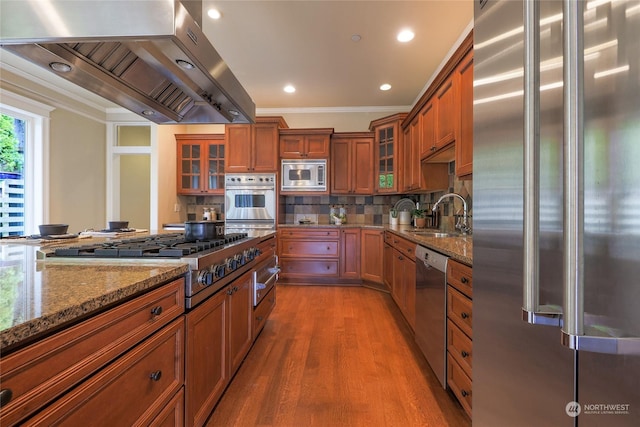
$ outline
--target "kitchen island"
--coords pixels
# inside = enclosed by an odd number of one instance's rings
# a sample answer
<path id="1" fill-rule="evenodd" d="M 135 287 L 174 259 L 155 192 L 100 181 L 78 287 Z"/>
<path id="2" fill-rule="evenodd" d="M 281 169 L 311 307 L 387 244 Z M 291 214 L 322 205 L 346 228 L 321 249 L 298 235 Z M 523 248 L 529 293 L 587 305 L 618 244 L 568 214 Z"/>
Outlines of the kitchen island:
<path id="1" fill-rule="evenodd" d="M 131 259 L 90 257 L 86 254 L 72 258 L 51 255 L 55 248 L 74 249 L 90 246 L 105 248 L 104 238 L 79 239 L 53 242 L 0 242 L 2 258 L 2 288 L 7 300 L 0 310 L 3 321 L 0 366 L 1 397 L 0 424 L 10 426 L 28 422 L 49 426 L 62 421 L 75 425 L 90 418 L 93 425 L 202 425 L 207 418 L 264 325 L 275 304 L 275 288 L 271 288 L 258 304 L 254 302 L 254 274 L 271 265 L 276 243 L 272 232 L 256 238 L 247 238 L 231 235 L 210 247 L 213 241 L 196 243 L 202 250 L 201 257 L 234 255 L 222 275 L 216 263 L 216 277 L 210 276 L 201 286 L 212 291 L 190 306 L 185 290 L 213 271 L 201 264 L 202 271 L 194 271 L 195 260 L 186 256 L 168 258 L 158 255 Z M 118 238 L 108 243 L 116 246 L 123 242 Z"/>

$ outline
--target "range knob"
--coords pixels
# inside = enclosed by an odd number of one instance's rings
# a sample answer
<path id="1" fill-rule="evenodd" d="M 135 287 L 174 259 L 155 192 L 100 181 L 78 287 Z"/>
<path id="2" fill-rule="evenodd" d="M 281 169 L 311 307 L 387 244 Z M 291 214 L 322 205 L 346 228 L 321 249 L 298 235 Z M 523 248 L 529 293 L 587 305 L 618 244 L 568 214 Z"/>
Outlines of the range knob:
<path id="1" fill-rule="evenodd" d="M 213 271 L 214 279 L 219 279 L 225 276 L 225 264 L 220 264 L 212 267 Z"/>
<path id="2" fill-rule="evenodd" d="M 211 285 L 213 282 L 213 273 L 209 270 L 202 270 L 204 271 L 200 271 L 197 278 L 197 282 L 202 285 L 207 286 Z"/>
<path id="3" fill-rule="evenodd" d="M 251 261 L 254 259 L 255 255 L 255 253 L 254 248 L 250 248 L 246 250 L 243 252 L 244 256 L 247 260 L 247 261 Z"/>
<path id="4" fill-rule="evenodd" d="M 236 268 L 236 261 L 234 258 L 230 257 L 225 260 L 226 270 L 230 272 L 235 270 Z"/>
<path id="5" fill-rule="evenodd" d="M 240 266 L 244 265 L 246 261 L 244 255 L 241 253 L 239 253 L 234 256 L 234 260 L 236 261 L 236 265 L 239 266 Z"/>

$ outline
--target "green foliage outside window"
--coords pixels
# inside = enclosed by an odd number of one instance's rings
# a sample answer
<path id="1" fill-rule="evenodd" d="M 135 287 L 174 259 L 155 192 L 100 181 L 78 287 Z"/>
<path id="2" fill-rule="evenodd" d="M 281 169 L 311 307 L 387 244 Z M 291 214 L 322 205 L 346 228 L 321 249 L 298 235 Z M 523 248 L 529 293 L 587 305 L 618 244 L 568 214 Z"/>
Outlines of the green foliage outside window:
<path id="1" fill-rule="evenodd" d="M 7 172 L 22 172 L 23 168 L 23 154 L 19 152 L 19 142 L 15 135 L 14 126 L 14 120 L 12 117 L 2 114 L 0 117 L 0 171 Z"/>

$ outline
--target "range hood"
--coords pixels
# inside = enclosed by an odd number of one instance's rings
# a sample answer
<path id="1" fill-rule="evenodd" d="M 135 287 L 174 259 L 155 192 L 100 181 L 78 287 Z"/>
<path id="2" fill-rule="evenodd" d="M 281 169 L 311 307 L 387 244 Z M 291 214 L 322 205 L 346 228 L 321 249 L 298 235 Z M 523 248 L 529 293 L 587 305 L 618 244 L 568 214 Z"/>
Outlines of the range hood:
<path id="1" fill-rule="evenodd" d="M 141 116 L 158 124 L 181 123 L 253 123 L 255 119 L 255 104 L 201 30 L 202 0 L 193 1 L 159 0 L 0 0 L 0 43 L 2 47 Z"/>

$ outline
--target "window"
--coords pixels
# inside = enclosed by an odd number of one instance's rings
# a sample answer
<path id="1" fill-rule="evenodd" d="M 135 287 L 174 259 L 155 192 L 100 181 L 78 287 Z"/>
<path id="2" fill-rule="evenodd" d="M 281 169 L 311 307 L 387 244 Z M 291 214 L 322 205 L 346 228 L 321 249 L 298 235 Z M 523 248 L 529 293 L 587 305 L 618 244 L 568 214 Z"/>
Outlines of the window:
<path id="1" fill-rule="evenodd" d="M 3 189 L 3 193 L 0 197 L 10 202 L 2 202 L 2 209 L 7 205 L 14 205 L 9 207 L 11 212 L 3 212 L 0 227 L 8 227 L 8 229 L 0 228 L 2 235 L 38 234 L 38 225 L 48 221 L 48 184 L 44 178 L 48 175 L 49 115 L 53 108 L 27 98 L 2 90 L 2 102 L 0 106 L 0 118 L 9 117 L 8 121 L 12 122 L 14 135 L 18 140 L 18 147 L 17 152 L 21 154 L 22 165 L 20 173 L 22 184 L 12 182 L 7 190 Z M 16 181 L 13 175 L 10 181 Z M 21 198 L 21 202 L 16 201 Z"/>
<path id="2" fill-rule="evenodd" d="M 25 235 L 24 224 L 25 207 L 24 200 L 24 158 L 25 136 L 25 121 L 5 114 L 0 114 L 0 237 Z"/>

